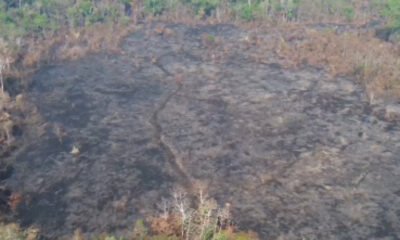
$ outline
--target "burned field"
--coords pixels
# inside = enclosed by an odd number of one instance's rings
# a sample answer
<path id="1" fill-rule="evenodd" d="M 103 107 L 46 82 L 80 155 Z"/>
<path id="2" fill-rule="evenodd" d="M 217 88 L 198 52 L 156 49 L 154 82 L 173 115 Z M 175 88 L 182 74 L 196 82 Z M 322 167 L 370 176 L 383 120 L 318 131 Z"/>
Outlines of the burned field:
<path id="1" fill-rule="evenodd" d="M 41 135 L 25 136 L 29 140 L 25 147 L 10 157 L 15 159 L 12 172 L 2 179 L 8 190 L 21 194 L 21 199 L 12 216 L 24 226 L 34 225 L 40 228 L 43 236 L 51 239 L 70 235 L 78 228 L 92 236 L 104 232 L 124 234 L 130 231 L 136 219 L 157 213 L 157 203 L 170 194 L 172 189 L 179 187 L 192 194 L 198 184 L 206 186 L 209 195 L 222 204 L 230 202 L 235 221 L 241 228 L 254 230 L 264 239 L 275 239 L 279 237 L 314 239 L 400 239 L 400 187 L 397 183 L 400 179 L 400 130 L 392 104 L 372 103 L 366 96 L 364 89 L 349 78 L 341 77 L 333 78 L 321 70 L 308 67 L 297 69 L 287 69 L 274 62 L 274 54 L 268 63 L 253 60 L 258 48 L 249 42 L 250 33 L 230 25 L 190 26 L 158 23 L 146 25 L 126 38 L 121 45 L 121 52 L 113 54 L 99 53 L 78 60 L 42 68 L 31 77 L 25 100 L 37 106 L 38 112 L 46 124 Z"/>

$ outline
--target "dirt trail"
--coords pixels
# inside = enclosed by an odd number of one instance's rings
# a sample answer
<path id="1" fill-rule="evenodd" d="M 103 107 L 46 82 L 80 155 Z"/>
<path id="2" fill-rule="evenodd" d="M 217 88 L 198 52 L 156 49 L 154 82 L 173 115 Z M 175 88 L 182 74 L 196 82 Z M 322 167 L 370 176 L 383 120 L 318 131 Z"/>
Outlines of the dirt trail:
<path id="1" fill-rule="evenodd" d="M 157 144 L 162 152 L 165 153 L 165 158 L 172 167 L 176 174 L 174 175 L 177 177 L 176 181 L 180 184 L 187 193 L 191 194 L 195 194 L 195 188 L 189 175 L 187 175 L 186 171 L 179 163 L 178 157 L 177 157 L 168 143 L 164 141 L 163 137 L 163 133 L 161 125 L 159 122 L 159 115 L 164 109 L 171 99 L 177 95 L 182 88 L 182 84 L 178 82 L 178 88 L 169 95 L 166 98 L 160 105 L 160 107 L 155 110 L 150 121 L 154 128 L 154 137 Z"/>
<path id="2" fill-rule="evenodd" d="M 33 75 L 26 99 L 37 106 L 41 115 L 49 123 L 42 137 L 32 136 L 32 141 L 16 158 L 13 174 L 3 181 L 9 189 L 22 194 L 23 198 L 15 216 L 24 226 L 33 225 L 40 227 L 44 236 L 51 239 L 72 234 L 77 227 L 92 236 L 102 232 L 128 234 L 136 219 L 157 212 L 157 203 L 170 195 L 173 188 L 181 185 L 190 190 L 197 181 L 208 184 L 209 195 L 217 199 L 220 204 L 231 202 L 234 219 L 242 228 L 255 230 L 265 239 L 400 239 L 400 211 L 400 127 L 397 122 L 387 120 L 388 106 L 381 104 L 371 104 L 362 88 L 349 78 L 333 78 L 318 69 L 283 69 L 274 55 L 270 55 L 271 64 L 259 63 L 253 57 L 260 49 L 248 42 L 250 33 L 230 25 L 189 26 L 159 23 L 145 26 L 126 38 L 122 45 L 123 55 L 98 54 L 58 66 L 45 67 Z M 170 29 L 169 34 L 154 33 L 154 29 L 158 24 Z M 74 157 L 70 152 L 73 146 L 79 147 L 81 155 Z M 274 34 L 267 31 L 257 37 L 267 38 Z M 177 81 L 178 73 L 185 77 Z"/>

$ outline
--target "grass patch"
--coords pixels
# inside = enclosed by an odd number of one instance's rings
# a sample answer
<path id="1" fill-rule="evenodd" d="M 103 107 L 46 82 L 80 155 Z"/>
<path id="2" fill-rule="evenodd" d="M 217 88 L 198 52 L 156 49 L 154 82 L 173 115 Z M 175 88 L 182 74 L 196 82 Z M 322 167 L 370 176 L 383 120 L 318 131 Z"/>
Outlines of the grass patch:
<path id="1" fill-rule="evenodd" d="M 355 77 L 357 81 L 364 85 L 368 93 L 373 96 L 390 97 L 400 97 L 400 47 L 376 38 L 373 34 L 367 32 L 363 33 L 357 32 L 347 32 L 339 34 L 332 30 L 321 31 L 310 29 L 300 25 L 294 25 L 276 30 L 278 34 L 273 38 L 263 41 L 257 43 L 262 51 L 273 51 L 281 58 L 287 67 L 298 67 L 308 65 L 327 70 L 333 76 L 348 76 Z M 262 59 L 261 53 L 257 58 Z"/>

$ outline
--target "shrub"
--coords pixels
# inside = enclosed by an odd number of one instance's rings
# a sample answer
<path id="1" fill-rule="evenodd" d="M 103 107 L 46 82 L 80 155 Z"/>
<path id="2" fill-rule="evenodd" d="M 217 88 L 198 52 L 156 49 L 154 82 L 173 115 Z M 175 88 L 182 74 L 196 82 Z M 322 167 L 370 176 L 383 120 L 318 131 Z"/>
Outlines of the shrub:
<path id="1" fill-rule="evenodd" d="M 347 6 L 343 8 L 343 14 L 346 20 L 349 21 L 353 20 L 355 12 L 353 7 L 351 6 Z"/>
<path id="2" fill-rule="evenodd" d="M 214 11 L 220 3 L 220 0 L 181 0 L 182 2 L 182 3 L 191 5 L 195 14 L 199 15 L 203 15 L 210 16 L 213 10 Z"/>
<path id="3" fill-rule="evenodd" d="M 272 19 L 279 15 L 283 16 L 287 20 L 293 20 L 297 19 L 298 11 L 300 0 L 286 0 L 288 1 L 272 0 L 267 1 L 259 0 L 232 0 L 233 7 L 235 8 L 238 16 L 242 19 L 247 21 L 256 19 L 257 18 L 264 18 L 266 17 Z"/>
<path id="4" fill-rule="evenodd" d="M 93 8 L 94 10 L 92 3 L 90 1 L 86 0 L 82 1 L 78 4 L 78 11 L 79 11 L 81 15 L 85 17 L 91 15 L 93 12 Z"/>
<path id="5" fill-rule="evenodd" d="M 19 22 L 20 26 L 30 32 L 37 33 L 43 30 L 47 30 L 50 26 L 49 22 L 46 16 L 37 12 L 30 10 L 25 9 L 23 10 L 18 11 L 18 17 L 21 16 L 21 21 Z M 18 22 L 18 18 L 14 20 Z"/>
<path id="6" fill-rule="evenodd" d="M 148 230 L 144 224 L 143 220 L 140 219 L 136 221 L 135 227 L 133 231 L 133 238 L 136 240 L 143 240 L 147 237 L 148 233 Z"/>
<path id="7" fill-rule="evenodd" d="M 34 13 L 32 17 L 32 27 L 34 31 L 39 31 L 41 30 L 48 29 L 50 25 L 48 20 L 46 16 L 42 14 L 38 13 Z"/>
<path id="8" fill-rule="evenodd" d="M 166 9 L 167 5 L 165 0 L 146 0 L 145 3 L 145 9 L 147 13 L 150 13 L 154 15 L 159 15 L 163 13 Z"/>
<path id="9" fill-rule="evenodd" d="M 389 27 L 396 28 L 400 28 L 400 1 L 398 0 L 387 0 L 387 1 L 383 10 L 382 13 L 388 20 L 388 23 Z"/>
<path id="10" fill-rule="evenodd" d="M 216 234 L 215 234 L 212 240 L 255 240 L 259 239 L 255 236 L 252 236 L 255 234 L 243 232 L 232 233 L 228 231 L 222 231 Z"/>
<path id="11" fill-rule="evenodd" d="M 203 240 L 212 240 L 214 235 L 214 229 L 211 227 L 207 227 L 209 228 L 205 229 L 203 237 Z"/>
<path id="12" fill-rule="evenodd" d="M 5 224 L 0 224 L 0 239 L 3 240 L 36 240 L 38 231 L 32 228 L 30 228 L 26 230 L 25 231 L 21 230 L 19 226 L 15 224 L 11 224 L 3 225 Z"/>
<path id="13" fill-rule="evenodd" d="M 245 4 L 243 5 L 242 5 L 239 11 L 239 15 L 241 19 L 249 21 L 249 20 L 253 20 L 254 14 L 254 5 L 251 5 Z"/>

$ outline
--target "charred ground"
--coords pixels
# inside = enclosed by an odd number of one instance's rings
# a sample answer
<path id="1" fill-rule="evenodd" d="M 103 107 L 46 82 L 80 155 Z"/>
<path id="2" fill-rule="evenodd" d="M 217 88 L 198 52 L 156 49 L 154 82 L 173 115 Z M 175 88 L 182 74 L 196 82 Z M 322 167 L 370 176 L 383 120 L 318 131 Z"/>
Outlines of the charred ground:
<path id="1" fill-rule="evenodd" d="M 123 234 L 130 230 L 137 218 L 155 213 L 155 204 L 170 193 L 172 187 L 181 186 L 191 193 L 192 183 L 200 182 L 208 186 L 209 195 L 221 202 L 231 202 L 235 222 L 243 228 L 256 230 L 263 239 L 283 237 L 314 239 L 398 239 L 400 188 L 398 184 L 400 169 L 398 162 L 400 142 L 400 129 L 396 121 L 395 103 L 371 103 L 362 86 L 347 78 L 331 76 L 316 68 L 286 69 L 280 65 L 280 58 L 272 53 L 263 56 L 268 62 L 254 59 L 260 48 L 251 43 L 252 32 L 229 25 L 186 26 L 179 24 L 154 23 L 145 25 L 126 38 L 121 45 L 122 54 L 94 54 L 81 59 L 43 68 L 32 76 L 24 99 L 36 106 L 46 125 L 40 137 L 32 130 L 30 144 L 12 156 L 15 160 L 12 173 L 5 180 L 8 189 L 21 194 L 22 198 L 14 217 L 25 226 L 34 225 L 40 228 L 44 237 L 52 238 L 70 235 L 78 228 L 91 235 L 107 232 Z M 74 145 L 79 148 L 80 156 L 73 156 L 70 152 Z M 269 34 L 258 34 L 257 38 L 270 38 Z"/>

